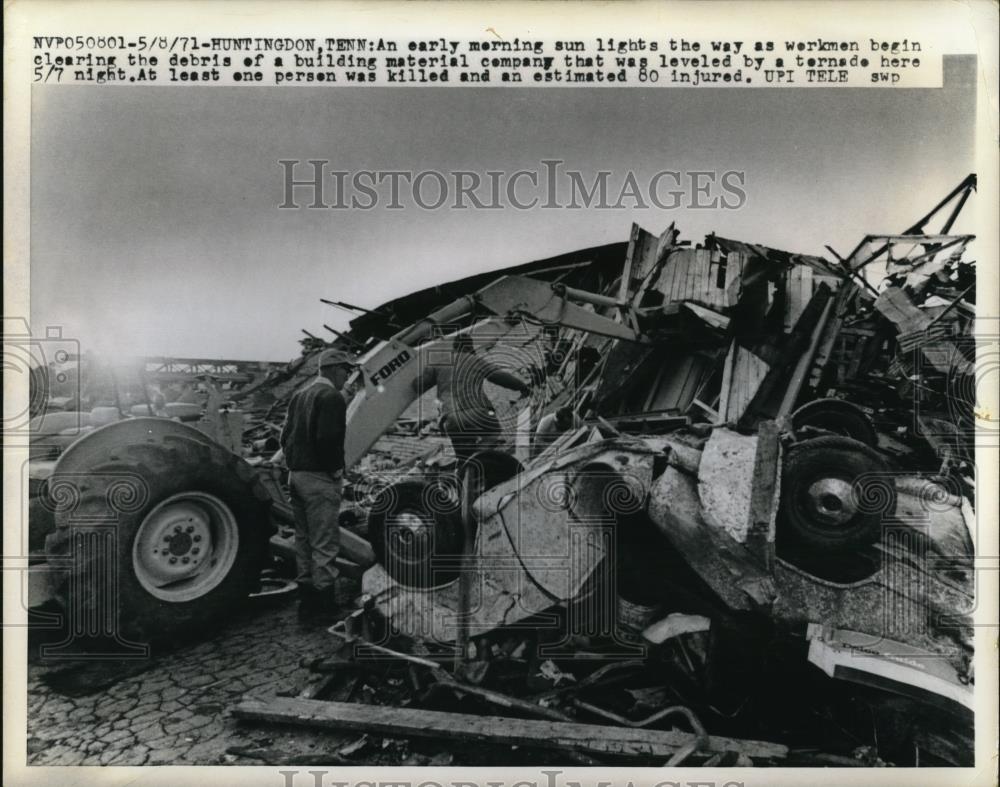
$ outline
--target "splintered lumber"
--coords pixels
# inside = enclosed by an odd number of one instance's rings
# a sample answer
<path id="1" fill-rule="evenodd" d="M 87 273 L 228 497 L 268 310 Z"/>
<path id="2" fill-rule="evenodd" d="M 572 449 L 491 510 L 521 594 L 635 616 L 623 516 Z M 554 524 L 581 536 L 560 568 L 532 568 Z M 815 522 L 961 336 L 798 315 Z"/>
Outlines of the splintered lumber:
<path id="1" fill-rule="evenodd" d="M 809 347 L 812 352 L 811 338 L 818 322 L 829 315 L 827 305 L 833 293 L 825 282 L 818 286 L 799 317 L 792 331 L 786 338 L 784 344 L 739 421 L 740 429 L 755 429 L 761 420 L 774 417 L 785 400 L 788 386 L 791 382 L 792 371 L 802 355 Z"/>
<path id="2" fill-rule="evenodd" d="M 698 737 L 694 734 L 673 730 L 654 730 L 558 721 L 475 715 L 417 709 L 277 697 L 265 700 L 247 699 L 233 709 L 233 715 L 240 719 L 400 736 L 442 737 L 538 748 L 567 750 L 597 755 L 668 757 Z M 738 752 L 755 759 L 781 759 L 787 757 L 788 747 L 776 743 L 709 736 L 700 750 L 704 752 Z"/>

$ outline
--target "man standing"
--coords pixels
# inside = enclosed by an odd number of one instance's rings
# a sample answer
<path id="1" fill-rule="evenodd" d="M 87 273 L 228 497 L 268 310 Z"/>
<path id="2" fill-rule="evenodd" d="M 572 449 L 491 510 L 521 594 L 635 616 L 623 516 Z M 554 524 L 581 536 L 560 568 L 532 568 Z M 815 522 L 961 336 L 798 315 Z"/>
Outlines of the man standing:
<path id="1" fill-rule="evenodd" d="M 312 382 L 295 393 L 290 402 L 281 436 L 281 444 L 290 473 L 289 482 L 291 502 L 296 522 L 295 545 L 300 593 L 299 619 L 329 618 L 336 612 L 338 604 L 335 587 L 337 577 L 336 558 L 340 549 L 338 518 L 343 486 L 346 403 L 340 391 L 356 364 L 348 354 L 339 350 L 323 350 L 318 357 L 318 375 Z"/>
<path id="2" fill-rule="evenodd" d="M 414 383 L 418 394 L 423 394 L 436 384 L 437 397 L 441 404 L 441 425 L 451 442 L 458 462 L 462 465 L 474 452 L 498 446 L 502 428 L 491 403 L 482 386 L 487 380 L 503 387 L 518 391 L 523 395 L 530 393 L 531 388 L 519 378 L 495 364 L 476 355 L 471 337 L 460 333 L 453 341 L 453 358 L 450 364 L 428 365 Z"/>

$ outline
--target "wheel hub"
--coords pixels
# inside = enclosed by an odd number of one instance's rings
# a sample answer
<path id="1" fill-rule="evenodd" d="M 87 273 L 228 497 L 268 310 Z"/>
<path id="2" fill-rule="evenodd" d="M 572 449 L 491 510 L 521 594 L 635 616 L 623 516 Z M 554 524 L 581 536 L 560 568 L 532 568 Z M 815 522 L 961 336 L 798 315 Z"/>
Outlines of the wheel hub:
<path id="1" fill-rule="evenodd" d="M 132 550 L 134 572 L 139 582 L 148 592 L 163 600 L 177 602 L 193 600 L 208 592 L 223 580 L 234 562 L 238 545 L 238 529 L 234 515 L 227 505 L 214 495 L 198 492 L 189 492 L 172 496 L 163 501 L 147 514 L 137 531 Z"/>
<path id="2" fill-rule="evenodd" d="M 807 501 L 810 511 L 823 522 L 836 525 L 843 525 L 850 521 L 857 513 L 852 494 L 852 485 L 843 479 L 832 477 L 820 479 L 812 483 L 807 490 Z"/>
<path id="3" fill-rule="evenodd" d="M 396 556 L 410 560 L 418 560 L 423 559 L 430 547 L 433 536 L 433 524 L 419 514 L 411 511 L 403 511 L 393 516 L 388 523 L 389 533 L 404 552 Z"/>
<path id="4" fill-rule="evenodd" d="M 179 556 L 187 554 L 191 549 L 194 542 L 191 537 L 186 533 L 179 533 L 172 537 L 169 537 L 169 551 L 171 555 Z"/>

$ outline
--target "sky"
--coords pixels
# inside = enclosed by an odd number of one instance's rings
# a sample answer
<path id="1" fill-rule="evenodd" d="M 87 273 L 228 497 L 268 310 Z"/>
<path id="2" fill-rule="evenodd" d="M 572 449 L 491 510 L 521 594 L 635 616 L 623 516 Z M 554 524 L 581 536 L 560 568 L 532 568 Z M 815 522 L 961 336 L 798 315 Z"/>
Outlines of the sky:
<path id="1" fill-rule="evenodd" d="M 53 325 L 97 353 L 281 361 L 297 356 L 303 329 L 330 339 L 322 324 L 343 330 L 351 315 L 319 302 L 321 297 L 370 307 L 442 281 L 628 238 L 632 221 L 657 234 L 674 221 L 685 239 L 699 241 L 708 232 L 797 252 L 824 254 L 827 243 L 844 255 L 867 233 L 903 231 L 973 170 L 975 86 L 971 67 L 947 68 L 943 89 L 736 89 L 165 87 L 35 87 L 32 99 L 30 317 L 35 335 Z M 281 159 L 327 159 L 330 170 L 540 170 L 542 159 L 558 159 L 591 179 L 597 170 L 610 170 L 615 185 L 631 170 L 644 185 L 657 170 L 744 171 L 747 202 L 738 210 L 659 209 L 424 210 L 411 203 L 404 210 L 278 210 L 284 187 Z"/>

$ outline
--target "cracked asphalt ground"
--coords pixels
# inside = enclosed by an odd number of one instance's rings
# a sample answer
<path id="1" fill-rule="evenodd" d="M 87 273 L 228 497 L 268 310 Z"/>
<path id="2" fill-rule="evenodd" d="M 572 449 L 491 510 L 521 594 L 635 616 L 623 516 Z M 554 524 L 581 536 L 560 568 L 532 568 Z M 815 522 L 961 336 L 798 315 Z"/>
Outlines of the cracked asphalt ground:
<path id="1" fill-rule="evenodd" d="M 27 702 L 27 758 L 30 765 L 156 765 L 281 764 L 226 753 L 227 748 L 268 749 L 288 755 L 319 755 L 336 750 L 359 736 L 289 728 L 263 727 L 238 724 L 228 711 L 244 697 L 265 698 L 281 693 L 296 693 L 318 676 L 298 664 L 302 658 L 330 656 L 337 642 L 322 626 L 305 627 L 298 623 L 292 596 L 243 611 L 210 639 L 188 645 L 148 662 L 88 663 L 34 660 L 28 667 Z"/>

